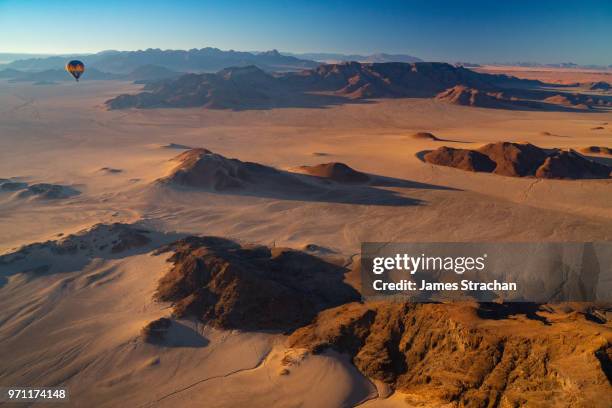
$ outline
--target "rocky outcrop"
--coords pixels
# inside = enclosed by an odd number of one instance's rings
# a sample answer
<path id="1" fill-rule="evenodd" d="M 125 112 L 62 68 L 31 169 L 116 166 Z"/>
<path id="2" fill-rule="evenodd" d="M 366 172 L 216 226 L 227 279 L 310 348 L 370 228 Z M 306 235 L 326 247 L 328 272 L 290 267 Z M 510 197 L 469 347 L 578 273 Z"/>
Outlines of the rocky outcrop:
<path id="1" fill-rule="evenodd" d="M 553 155 L 548 156 L 543 163 L 536 171 L 535 176 L 539 178 L 570 179 L 583 179 L 608 178 L 611 176 L 612 168 L 607 166 L 587 159 L 578 153 L 573 151 L 561 151 Z"/>
<path id="2" fill-rule="evenodd" d="M 600 82 L 594 82 L 589 85 L 589 90 L 597 90 L 608 91 L 612 89 L 612 84 L 611 86 L 608 82 L 602 81 L 598 81 Z"/>
<path id="3" fill-rule="evenodd" d="M 545 150 L 528 143 L 499 142 L 485 145 L 476 150 L 466 149 L 455 149 L 444 146 L 425 154 L 423 158 L 425 162 L 469 171 L 490 172 L 501 175 L 515 177 L 530 177 L 558 179 L 588 179 L 609 178 L 612 171 L 611 167 L 591 160 L 572 150 L 568 151 L 557 149 Z"/>
<path id="4" fill-rule="evenodd" d="M 18 193 L 14 196 L 20 199 L 33 199 L 48 200 L 69 198 L 80 194 L 80 192 L 73 187 L 56 184 L 42 183 L 30 184 L 12 179 L 0 179 L 0 192 L 11 192 L 18 191 Z"/>
<path id="5" fill-rule="evenodd" d="M 501 108 L 508 107 L 510 101 L 506 101 L 507 103 L 496 94 L 489 92 L 483 92 L 482 90 L 471 88 L 462 85 L 458 85 L 448 89 L 436 95 L 435 99 L 441 101 L 457 105 L 491 108 Z"/>
<path id="6" fill-rule="evenodd" d="M 358 299 L 359 295 L 354 289 L 343 282 L 346 269 L 315 256 L 291 249 L 244 245 L 225 239 L 213 237 L 188 237 L 159 251 L 174 251 L 169 260 L 173 265 L 170 271 L 160 279 L 155 296 L 158 300 L 172 302 L 175 316 L 194 316 L 215 326 L 238 329 L 288 331 L 309 323 L 319 311 Z"/>
<path id="7" fill-rule="evenodd" d="M 538 168 L 544 161 L 548 155 L 546 151 L 534 145 L 527 143 L 498 142 L 485 145 L 478 149 L 479 152 L 485 155 L 496 164 L 493 172 L 502 175 L 516 177 L 523 177 L 535 174 Z"/>
<path id="8" fill-rule="evenodd" d="M 612 106 L 612 102 L 608 99 L 588 95 L 578 94 L 568 94 L 557 94 L 544 99 L 544 102 L 579 109 L 590 109 L 596 106 L 604 106 L 602 107 Z"/>
<path id="9" fill-rule="evenodd" d="M 56 240 L 30 244 L 22 247 L 18 250 L 0 257 L 0 263 L 10 263 L 22 260 L 33 259 L 50 256 L 70 256 L 80 254 L 117 254 L 134 249 L 143 247 L 151 242 L 150 231 L 128 224 L 115 223 L 111 224 L 98 224 L 74 234 L 68 235 Z"/>
<path id="10" fill-rule="evenodd" d="M 136 94 L 123 94 L 106 102 L 108 109 L 167 107 L 185 107 L 202 106 L 213 109 L 237 109 L 245 107 L 263 107 L 273 105 L 272 95 L 278 96 L 278 84 L 274 77 L 254 66 L 248 66 L 224 69 L 215 74 L 187 74 L 173 80 L 166 80 L 147 84 L 145 88 L 148 91 Z"/>
<path id="11" fill-rule="evenodd" d="M 465 149 L 457 149 L 444 146 L 431 152 L 427 153 L 424 157 L 425 161 L 435 164 L 445 166 L 452 167 L 468 171 L 491 172 L 495 169 L 496 164 L 485 155 L 477 151 Z"/>
<path id="12" fill-rule="evenodd" d="M 294 332 L 288 340 L 291 347 L 317 353 L 330 349 L 348 354 L 357 368 L 368 377 L 388 384 L 405 394 L 409 405 L 490 407 L 497 406 L 514 406 L 607 407 L 606 397 L 612 389 L 606 373 L 610 370 L 609 354 L 612 349 L 610 339 L 600 335 L 602 329 L 609 334 L 609 323 L 590 323 L 586 314 L 575 311 L 553 314 L 549 308 L 530 305 L 422 304 L 396 302 L 364 303 L 353 303 L 322 312 L 313 323 Z M 503 319 L 499 313 L 512 313 L 514 319 Z"/>

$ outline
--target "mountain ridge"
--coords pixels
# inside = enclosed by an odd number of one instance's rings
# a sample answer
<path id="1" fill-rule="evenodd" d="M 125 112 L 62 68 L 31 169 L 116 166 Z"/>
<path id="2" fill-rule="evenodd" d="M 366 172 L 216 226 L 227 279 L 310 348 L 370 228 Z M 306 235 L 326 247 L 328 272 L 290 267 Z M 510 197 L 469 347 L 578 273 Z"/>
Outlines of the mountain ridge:
<path id="1" fill-rule="evenodd" d="M 170 70 L 186 72 L 214 72 L 229 66 L 236 66 L 257 65 L 267 71 L 283 71 L 317 67 L 318 62 L 280 54 L 277 50 L 255 53 L 206 47 L 207 48 L 184 50 L 173 50 L 151 49 L 132 51 L 122 51 L 108 50 L 93 54 L 75 54 L 37 58 L 31 58 L 14 61 L 0 67 L 5 69 L 10 68 L 26 71 L 40 71 L 50 69 L 61 69 L 68 59 L 80 59 L 89 67 L 115 74 L 126 74 L 143 65 L 157 65 Z"/>
<path id="2" fill-rule="evenodd" d="M 369 63 L 347 62 L 338 64 L 322 64 L 315 68 L 300 71 L 270 74 L 255 66 L 226 68 L 214 74 L 187 74 L 173 80 L 165 80 L 147 84 L 143 92 L 135 94 L 123 94 L 107 101 L 106 106 L 110 109 L 175 107 L 201 107 L 217 109 L 265 109 L 283 107 L 316 107 L 381 98 L 436 98 L 441 101 L 462 105 L 499 109 L 581 110 L 612 105 L 612 98 L 583 96 L 542 89 L 545 84 L 539 81 L 520 79 L 501 74 L 479 73 L 463 67 L 442 63 Z"/>

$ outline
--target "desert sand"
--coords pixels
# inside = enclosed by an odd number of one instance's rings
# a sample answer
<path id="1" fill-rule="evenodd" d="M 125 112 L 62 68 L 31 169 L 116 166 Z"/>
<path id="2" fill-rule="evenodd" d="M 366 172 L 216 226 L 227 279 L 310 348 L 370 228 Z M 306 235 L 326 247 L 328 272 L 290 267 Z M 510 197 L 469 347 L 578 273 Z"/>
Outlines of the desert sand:
<path id="1" fill-rule="evenodd" d="M 141 329 L 158 318 L 171 316 L 171 305 L 155 296 L 158 281 L 172 269 L 168 253 L 158 254 L 155 249 L 188 235 L 220 236 L 240 243 L 312 250 L 349 269 L 363 241 L 587 241 L 612 239 L 612 179 L 557 180 L 464 171 L 423 162 L 417 154 L 444 146 L 471 150 L 498 141 L 528 142 L 543 148 L 583 149 L 589 146 L 611 146 L 612 110 L 562 112 L 492 109 L 456 105 L 433 99 L 386 99 L 313 108 L 282 108 L 233 111 L 198 109 L 106 110 L 103 102 L 119 94 L 139 92 L 141 86 L 119 81 L 80 82 L 48 86 L 0 82 L 0 184 L 23 183 L 0 190 L 0 254 L 18 254 L 21 246 L 36 243 L 22 260 L 5 257 L 0 266 L 0 384 L 69 386 L 72 406 L 174 406 L 278 406 L 335 407 L 360 405 L 369 407 L 412 406 L 434 391 L 405 379 L 404 391 L 394 392 L 344 354 L 330 349 L 316 355 L 307 351 L 318 344 L 326 331 L 317 331 L 317 324 L 332 331 L 336 328 L 322 320 L 289 336 L 277 330 L 251 331 L 205 324 L 189 317 L 173 319 L 161 345 L 143 340 Z M 609 312 L 607 322 L 587 320 L 577 309 L 547 312 L 550 326 L 519 312 L 498 321 L 462 313 L 463 307 L 446 311 L 456 323 L 500 333 L 528 333 L 534 344 L 546 344 L 546 336 L 570 336 L 580 346 L 570 359 L 552 356 L 551 368 L 566 382 L 554 397 L 560 406 L 606 406 L 605 395 L 611 389 L 594 352 L 608 348 L 612 337 Z M 215 185 L 174 185 L 178 156 L 192 147 L 206 149 L 224 159 L 238 159 L 236 178 L 247 181 L 218 189 Z M 296 171 L 302 166 L 316 166 L 326 163 L 341 163 L 368 176 L 369 184 L 318 180 L 327 171 Z M 254 162 L 278 172 L 275 177 L 259 179 L 241 172 L 245 162 Z M 92 226 L 99 224 L 123 223 L 149 231 L 142 236 Z M 56 186 L 50 195 L 20 194 L 23 188 L 43 183 Z M 580 153 L 610 165 L 610 157 L 590 151 Z M 348 271 L 344 280 L 358 290 L 356 275 Z M 504 398 L 515 398 L 521 387 L 510 390 Z M 427 131 L 438 139 L 412 136 Z M 538 394 L 533 401 L 544 401 L 552 396 Z"/>
<path id="2" fill-rule="evenodd" d="M 493 65 L 486 65 L 473 69 L 480 72 L 497 74 L 502 73 L 525 79 L 535 79 L 550 83 L 567 84 L 595 82 L 602 82 L 612 83 L 612 69 L 606 69 L 568 68 L 546 67 L 541 67 L 537 66 L 533 67 Z"/>

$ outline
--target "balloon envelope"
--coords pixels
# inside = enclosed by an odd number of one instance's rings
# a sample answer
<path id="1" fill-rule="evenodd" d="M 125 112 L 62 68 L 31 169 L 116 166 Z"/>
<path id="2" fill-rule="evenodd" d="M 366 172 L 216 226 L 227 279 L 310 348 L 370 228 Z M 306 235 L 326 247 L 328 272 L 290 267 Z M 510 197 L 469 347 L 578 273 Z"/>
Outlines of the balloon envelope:
<path id="1" fill-rule="evenodd" d="M 80 61 L 76 60 L 72 60 L 66 64 L 66 70 L 78 81 L 79 77 L 83 74 L 85 68 L 83 63 Z"/>

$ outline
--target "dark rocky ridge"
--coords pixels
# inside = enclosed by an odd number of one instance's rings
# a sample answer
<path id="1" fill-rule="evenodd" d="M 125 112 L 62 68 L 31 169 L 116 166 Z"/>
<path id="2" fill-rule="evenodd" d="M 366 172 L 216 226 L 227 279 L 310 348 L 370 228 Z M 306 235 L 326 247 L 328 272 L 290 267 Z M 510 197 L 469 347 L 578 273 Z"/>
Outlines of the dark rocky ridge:
<path id="1" fill-rule="evenodd" d="M 358 299 L 359 295 L 353 288 L 343 282 L 346 269 L 306 253 L 286 248 L 270 248 L 263 246 L 242 245 L 226 239 L 213 237 L 188 237 L 164 248 L 159 252 L 174 251 L 169 260 L 174 266 L 159 282 L 155 296 L 157 300 L 173 302 L 174 314 L 180 317 L 192 315 L 215 326 L 238 329 L 288 331 L 304 325 L 313 320 L 319 311 Z"/>
<path id="2" fill-rule="evenodd" d="M 417 406 L 466 406 L 475 407 L 514 406 L 607 407 L 607 397 L 610 391 L 612 346 L 609 339 L 609 308 L 586 304 L 540 305 L 532 304 L 495 304 L 464 302 L 445 304 L 417 304 L 394 301 L 358 303 L 358 293 L 342 282 L 346 269 L 292 249 L 243 245 L 218 237 L 189 237 L 163 248 L 160 252 L 173 251 L 170 261 L 174 266 L 159 282 L 156 299 L 172 302 L 175 316 L 193 316 L 218 327 L 245 330 L 267 330 L 291 332 L 286 345 L 299 352 L 321 353 L 329 349 L 347 354 L 361 373 L 404 393 L 408 403 Z M 168 320 L 161 319 L 143 329 L 144 338 L 154 343 L 167 330 Z"/>
<path id="3" fill-rule="evenodd" d="M 504 101 L 499 95 L 499 93 L 491 92 L 484 92 L 478 89 L 470 88 L 461 85 L 457 85 L 442 92 L 437 95 L 435 99 L 457 105 L 470 106 L 493 108 L 499 108 L 510 107 L 510 101 Z"/>
<path id="4" fill-rule="evenodd" d="M 286 82 L 293 84 L 310 91 L 327 91 L 353 98 L 431 97 L 448 88 L 458 85 L 463 85 L 488 90 L 493 90 L 497 88 L 496 81 L 500 78 L 496 75 L 482 74 L 461 67 L 457 67 L 444 63 L 377 63 L 365 64 L 354 62 L 339 64 L 325 64 L 313 69 L 285 75 L 282 79 Z"/>
<path id="5" fill-rule="evenodd" d="M 481 407 L 514 406 L 607 407 L 606 397 L 610 391 L 610 354 L 612 345 L 600 336 L 600 330 L 607 330 L 605 322 L 594 324 L 589 322 L 589 310 L 577 310 L 566 313 L 552 313 L 550 323 L 544 315 L 551 312 L 550 308 L 529 304 L 516 305 L 436 304 L 414 304 L 387 301 L 376 303 L 354 303 L 323 311 L 312 324 L 295 331 L 289 339 L 289 346 L 318 353 L 330 348 L 348 354 L 357 368 L 367 377 L 381 381 L 405 393 L 409 406 L 450 406 Z M 567 383 L 580 384 L 579 388 L 567 387 Z M 505 319 L 507 313 L 516 319 Z M 571 324 L 574 330 L 566 330 Z"/>

